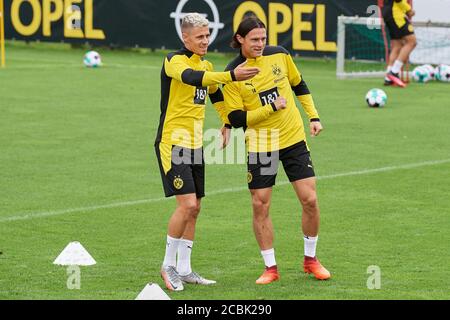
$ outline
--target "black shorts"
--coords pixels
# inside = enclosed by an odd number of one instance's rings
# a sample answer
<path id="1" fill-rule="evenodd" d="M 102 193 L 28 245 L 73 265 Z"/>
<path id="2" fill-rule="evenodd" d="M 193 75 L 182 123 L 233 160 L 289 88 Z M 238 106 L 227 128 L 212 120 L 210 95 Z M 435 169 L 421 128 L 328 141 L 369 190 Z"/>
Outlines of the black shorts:
<path id="1" fill-rule="evenodd" d="M 414 29 L 412 25 L 408 19 L 404 17 L 399 26 L 393 16 L 392 11 L 392 7 L 383 7 L 383 18 L 386 26 L 389 31 L 390 38 L 395 40 L 399 40 L 411 34 L 414 34 Z"/>
<path id="2" fill-rule="evenodd" d="M 289 147 L 274 152 L 264 153 L 249 153 L 247 165 L 248 170 L 247 175 L 247 180 L 249 189 L 259 189 L 271 187 L 275 184 L 279 161 L 281 160 L 286 174 L 290 182 L 308 178 L 316 176 L 315 175 L 311 158 L 305 142 L 304 140 Z"/>
<path id="3" fill-rule="evenodd" d="M 205 168 L 203 152 L 203 148 L 195 149 L 190 149 L 177 146 L 171 146 L 161 143 L 155 145 L 155 149 L 160 169 L 165 196 L 168 197 L 175 195 L 179 195 L 195 193 L 197 198 L 201 198 L 205 196 Z"/>

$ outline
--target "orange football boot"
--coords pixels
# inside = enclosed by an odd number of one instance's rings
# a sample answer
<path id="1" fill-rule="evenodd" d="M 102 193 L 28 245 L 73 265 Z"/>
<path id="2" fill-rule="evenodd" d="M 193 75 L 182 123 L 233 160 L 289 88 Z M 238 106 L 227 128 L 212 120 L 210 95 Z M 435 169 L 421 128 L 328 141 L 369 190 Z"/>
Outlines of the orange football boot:
<path id="1" fill-rule="evenodd" d="M 266 268 L 262 275 L 256 280 L 256 284 L 268 284 L 275 281 L 279 280 L 280 277 L 277 270 L 277 266 L 275 265 L 276 266 L 266 267 Z"/>
<path id="2" fill-rule="evenodd" d="M 388 72 L 386 76 L 389 80 L 393 82 L 393 84 L 394 84 L 399 87 L 404 88 L 406 87 L 406 84 L 400 79 L 399 75 L 394 73 L 391 71 L 389 72 Z"/>
<path id="3" fill-rule="evenodd" d="M 316 279 L 321 280 L 326 280 L 330 278 L 331 276 L 330 272 L 325 268 L 324 268 L 316 257 L 312 258 L 312 257 L 305 256 L 304 263 L 304 272 L 309 274 L 312 273 L 315 277 Z"/>

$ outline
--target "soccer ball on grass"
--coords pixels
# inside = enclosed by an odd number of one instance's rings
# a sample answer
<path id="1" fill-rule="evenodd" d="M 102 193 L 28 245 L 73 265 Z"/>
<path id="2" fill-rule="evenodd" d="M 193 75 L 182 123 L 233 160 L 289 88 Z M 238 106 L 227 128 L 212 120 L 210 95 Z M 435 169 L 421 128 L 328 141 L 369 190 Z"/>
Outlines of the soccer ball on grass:
<path id="1" fill-rule="evenodd" d="M 425 83 L 433 79 L 433 74 L 428 66 L 419 66 L 415 68 L 412 73 L 412 76 L 415 81 L 419 83 Z"/>
<path id="2" fill-rule="evenodd" d="M 86 67 L 95 68 L 100 67 L 102 63 L 101 61 L 101 57 L 99 53 L 95 51 L 88 51 L 84 56 L 83 62 Z"/>
<path id="3" fill-rule="evenodd" d="M 435 76 L 437 81 L 438 80 L 444 82 L 450 82 L 450 66 L 442 64 L 438 66 L 437 65 L 435 72 Z"/>
<path id="4" fill-rule="evenodd" d="M 427 69 L 428 70 L 429 70 L 431 78 L 432 81 L 435 77 L 435 68 L 430 64 L 426 64 L 422 66 Z"/>
<path id="5" fill-rule="evenodd" d="M 386 94 L 383 90 L 376 88 L 369 90 L 366 95 L 366 101 L 369 107 L 384 107 L 387 101 L 387 96 Z"/>

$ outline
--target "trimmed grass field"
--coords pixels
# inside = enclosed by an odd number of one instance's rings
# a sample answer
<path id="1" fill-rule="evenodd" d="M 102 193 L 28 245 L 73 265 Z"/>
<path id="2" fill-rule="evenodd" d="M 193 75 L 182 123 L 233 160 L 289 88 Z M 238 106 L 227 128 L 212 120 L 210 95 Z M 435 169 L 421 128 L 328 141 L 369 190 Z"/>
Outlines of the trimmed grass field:
<path id="1" fill-rule="evenodd" d="M 332 280 L 320 282 L 302 272 L 303 241 L 300 226 L 300 206 L 281 169 L 273 195 L 271 214 L 275 229 L 275 250 L 282 280 L 267 286 L 257 286 L 254 282 L 263 270 L 263 262 L 252 230 L 250 197 L 246 187 L 246 165 L 206 165 L 206 197 L 203 201 L 192 258 L 193 268 L 206 277 L 217 280 L 217 284 L 209 287 L 187 285 L 183 292 L 169 294 L 172 299 L 450 299 L 450 83 L 410 84 L 407 89 L 385 88 L 389 101 L 384 109 L 369 109 L 363 100 L 368 89 L 381 86 L 381 79 L 336 81 L 334 61 L 297 59 L 297 63 L 314 96 L 325 129 L 320 136 L 308 139 L 318 178 L 318 193 L 321 210 L 321 228 L 317 255 L 333 275 Z M 0 71 L 0 299 L 134 299 L 149 281 L 164 285 L 158 274 L 164 253 L 168 220 L 175 206 L 175 199 L 164 199 L 153 144 L 159 120 L 159 77 L 164 53 L 99 50 L 105 65 L 97 70 L 82 67 L 83 49 L 70 49 L 65 46 L 8 42 L 7 47 L 7 68 Z M 70 241 L 80 241 L 97 261 L 95 266 L 81 268 L 81 290 L 68 290 L 66 284 L 68 277 L 65 267 L 56 266 L 51 263 Z M 370 290 L 367 286 L 369 266 L 378 266 L 381 271 L 381 289 Z M 220 127 L 220 121 L 209 104 L 204 129 Z M 223 69 L 231 57 L 212 53 L 210 59 L 218 70 Z"/>

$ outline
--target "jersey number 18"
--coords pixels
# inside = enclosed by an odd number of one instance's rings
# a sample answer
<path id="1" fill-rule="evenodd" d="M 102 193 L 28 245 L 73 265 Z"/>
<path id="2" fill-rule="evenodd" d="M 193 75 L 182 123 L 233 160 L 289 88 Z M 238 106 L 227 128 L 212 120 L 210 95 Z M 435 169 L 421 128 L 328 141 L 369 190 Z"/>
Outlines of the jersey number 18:
<path id="1" fill-rule="evenodd" d="M 196 87 L 195 91 L 194 104 L 200 104 L 204 105 L 206 104 L 207 88 L 208 87 Z"/>

